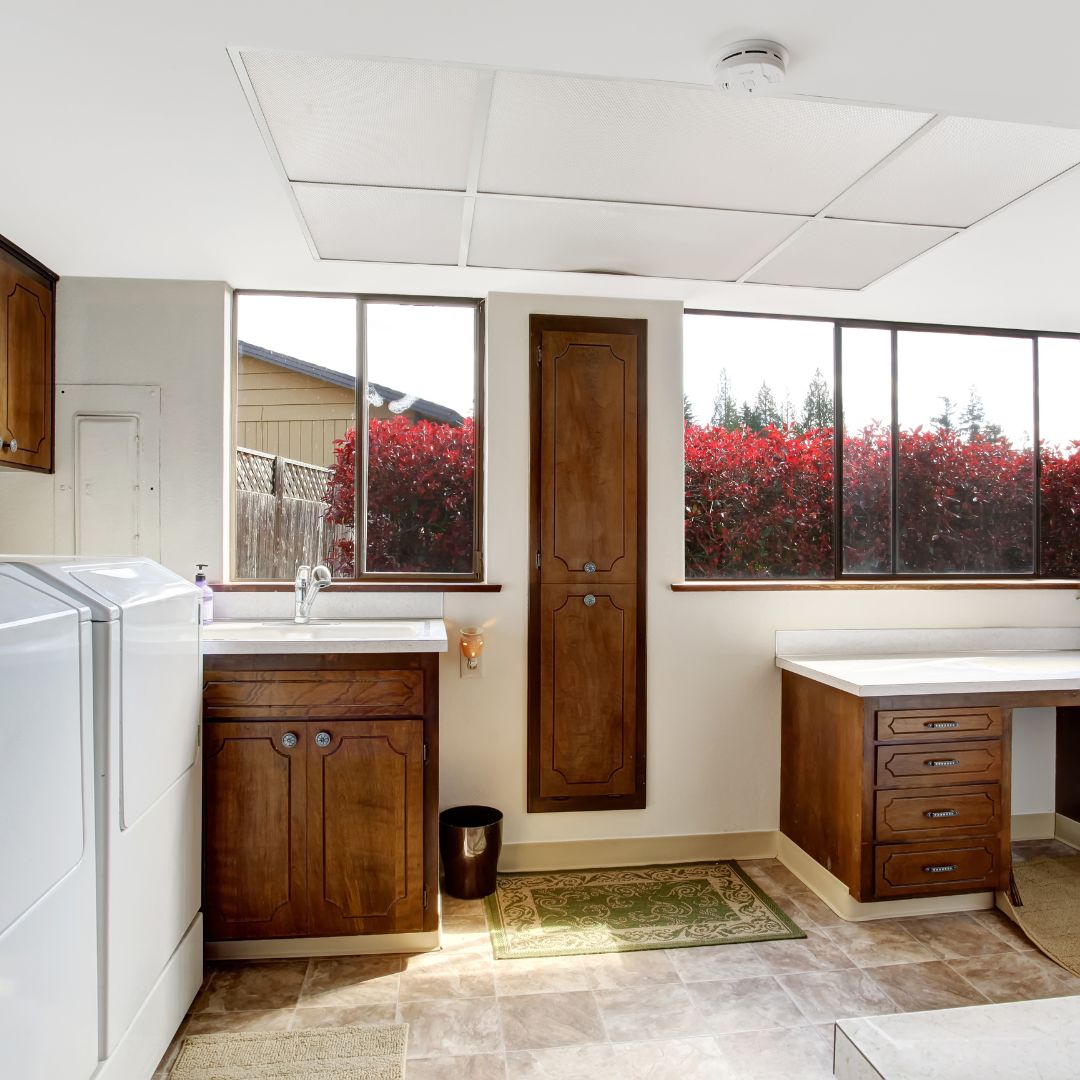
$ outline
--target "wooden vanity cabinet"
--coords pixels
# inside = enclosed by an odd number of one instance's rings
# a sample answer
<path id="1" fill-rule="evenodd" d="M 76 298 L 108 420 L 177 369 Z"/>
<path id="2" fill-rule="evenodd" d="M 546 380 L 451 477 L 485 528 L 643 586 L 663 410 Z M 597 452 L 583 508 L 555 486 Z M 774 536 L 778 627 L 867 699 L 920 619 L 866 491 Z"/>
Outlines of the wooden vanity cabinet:
<path id="1" fill-rule="evenodd" d="M 56 274 L 0 236 L 0 466 L 52 473 L 54 465 L 54 331 Z"/>
<path id="2" fill-rule="evenodd" d="M 435 654 L 344 655 L 334 656 L 207 656 L 204 668 L 205 856 L 204 913 L 208 939 L 217 940 L 429 931 L 437 928 L 437 658 Z"/>
<path id="3" fill-rule="evenodd" d="M 969 701 L 952 694 L 942 699 L 860 698 L 784 670 L 782 680 L 781 832 L 847 886 L 852 896 L 860 902 L 1007 889 L 1010 875 L 1010 755 L 1011 709 L 1002 704 Z"/>

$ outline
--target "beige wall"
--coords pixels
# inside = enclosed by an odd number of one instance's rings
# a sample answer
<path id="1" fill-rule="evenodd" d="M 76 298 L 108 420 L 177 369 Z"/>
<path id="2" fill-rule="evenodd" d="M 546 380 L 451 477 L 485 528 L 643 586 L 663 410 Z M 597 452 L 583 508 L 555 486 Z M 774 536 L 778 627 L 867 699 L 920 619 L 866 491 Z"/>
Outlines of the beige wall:
<path id="1" fill-rule="evenodd" d="M 488 628 L 484 679 L 461 680 L 453 653 L 442 660 L 441 802 L 487 801 L 504 809 L 508 842 L 771 830 L 777 826 L 779 789 L 779 678 L 773 666 L 773 634 L 777 628 L 1077 625 L 1080 609 L 1074 591 L 860 591 L 674 594 L 668 585 L 682 576 L 681 305 L 670 301 L 619 301 L 495 293 L 488 304 L 487 549 L 490 579 L 504 585 L 501 594 L 446 594 L 449 628 L 476 622 Z M 648 318 L 649 499 L 648 558 L 649 681 L 648 807 L 636 812 L 525 814 L 525 727 L 528 489 L 528 316 L 532 311 Z M 162 525 L 166 564 L 187 575 L 194 561 L 209 561 L 218 576 L 224 523 L 226 321 L 224 288 L 219 284 L 74 280 L 63 281 L 60 296 L 59 377 L 61 381 L 146 382 L 163 386 Z M 0 477 L 0 547 L 47 551 L 51 545 L 51 477 Z M 1052 730 L 1050 713 L 1035 711 L 1017 715 L 1016 811 L 1043 812 L 1052 808 Z"/>
<path id="2" fill-rule="evenodd" d="M 227 366 L 224 360 L 230 346 L 230 293 L 224 283 L 113 279 L 63 278 L 59 284 L 57 304 L 57 383 L 148 384 L 161 387 L 161 562 L 185 576 L 192 576 L 197 562 L 207 563 L 212 580 L 220 576 L 224 565 L 222 540 L 229 504 L 225 497 Z M 53 552 L 53 476 L 0 472 L 0 550 L 42 554 Z M 66 454 L 65 432 L 57 431 L 57 456 Z"/>

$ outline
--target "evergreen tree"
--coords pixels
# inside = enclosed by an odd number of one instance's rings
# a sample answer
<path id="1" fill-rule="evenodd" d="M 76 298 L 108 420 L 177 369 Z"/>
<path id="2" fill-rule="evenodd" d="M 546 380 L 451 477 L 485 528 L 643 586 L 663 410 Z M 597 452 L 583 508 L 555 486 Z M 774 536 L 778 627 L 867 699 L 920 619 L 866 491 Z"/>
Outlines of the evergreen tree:
<path id="1" fill-rule="evenodd" d="M 974 385 L 969 388 L 969 396 L 967 404 L 959 417 L 958 430 L 967 436 L 968 441 L 984 432 L 985 410 L 983 402 Z"/>
<path id="2" fill-rule="evenodd" d="M 987 423 L 982 429 L 982 434 L 986 439 L 995 440 L 1002 438 L 1003 432 L 1001 425 L 994 423 Z"/>
<path id="3" fill-rule="evenodd" d="M 694 423 L 695 419 L 690 401 L 687 395 L 683 394 L 683 401 L 684 426 L 688 426 Z"/>
<path id="4" fill-rule="evenodd" d="M 753 410 L 748 402 L 744 401 L 739 410 L 737 426 L 745 427 L 755 431 L 761 429 L 760 419 L 759 415 Z"/>
<path id="5" fill-rule="evenodd" d="M 833 422 L 833 400 L 820 368 L 816 368 L 805 398 L 800 422 L 801 430 L 806 431 L 831 426 Z"/>
<path id="6" fill-rule="evenodd" d="M 755 430 L 760 430 L 769 425 L 779 425 L 782 421 L 781 414 L 773 393 L 763 380 L 756 397 L 753 410 L 757 422 Z"/>
<path id="7" fill-rule="evenodd" d="M 797 427 L 797 423 L 794 406 L 791 399 L 790 392 L 786 392 L 784 402 L 781 411 L 781 417 L 783 425 L 787 428 Z"/>
<path id="8" fill-rule="evenodd" d="M 721 371 L 713 405 L 713 412 L 710 421 L 711 426 L 734 430 L 739 426 L 740 421 L 738 408 L 731 392 L 730 381 L 726 368 Z"/>
<path id="9" fill-rule="evenodd" d="M 938 429 L 942 431 L 954 431 L 956 426 L 953 416 L 953 410 L 954 404 L 951 398 L 945 395 L 941 395 L 938 399 L 942 401 L 942 411 L 940 415 L 931 418 L 931 423 L 937 425 Z"/>

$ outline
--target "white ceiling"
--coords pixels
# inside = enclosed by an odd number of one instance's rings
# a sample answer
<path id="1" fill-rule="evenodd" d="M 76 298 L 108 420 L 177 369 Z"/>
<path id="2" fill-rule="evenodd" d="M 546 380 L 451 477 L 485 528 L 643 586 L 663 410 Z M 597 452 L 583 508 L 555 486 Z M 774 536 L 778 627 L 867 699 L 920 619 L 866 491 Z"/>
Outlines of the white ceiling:
<path id="1" fill-rule="evenodd" d="M 479 294 L 495 290 L 673 297 L 697 306 L 821 312 L 1080 329 L 1080 169 L 1070 172 L 857 294 L 769 286 L 492 269 L 317 262 L 305 243 L 286 189 L 272 168 L 226 52 L 228 47 L 336 56 L 368 55 L 622 79 L 706 84 L 713 48 L 740 37 L 767 35 L 784 42 L 792 56 L 787 89 L 793 94 L 891 106 L 918 112 L 1080 128 L 1080 98 L 1071 64 L 1046 60 L 1060 44 L 1080 38 L 1080 6 L 1052 0 L 1025 3 L 913 0 L 886 10 L 862 0 L 772 0 L 671 0 L 662 6 L 638 0 L 551 0 L 540 7 L 485 0 L 469 3 L 314 0 L 302 6 L 275 0 L 224 4 L 195 0 L 163 11 L 141 2 L 59 0 L 50 6 L 23 5 L 6 11 L 0 45 L 0 90 L 6 103 L 0 176 L 0 231 L 65 274 L 219 279 L 247 287 Z M 418 133 L 451 146 L 466 146 L 450 115 L 414 115 Z M 476 225 L 492 237 L 488 261 L 499 262 L 500 229 L 536 236 L 535 224 L 483 225 L 484 205 L 478 200 Z M 881 194 L 869 189 L 835 214 L 873 215 Z M 943 212 L 943 222 L 958 226 L 979 209 L 970 198 Z M 917 185 L 878 173 L 883 190 L 901 185 L 921 213 Z M 379 207 L 353 207 L 348 228 L 363 229 Z M 447 104 L 476 91 L 463 75 L 446 90 Z M 447 205 L 434 200 L 426 208 L 439 235 Z M 298 139 L 294 165 L 310 160 L 311 146 Z M 979 156 L 995 171 L 994 145 L 985 145 Z M 385 155 L 387 176 L 409 164 Z M 802 257 L 794 240 L 786 250 L 789 263 Z M 1009 192 L 988 183 L 988 200 Z M 380 90 L 394 97 L 392 80 Z"/>

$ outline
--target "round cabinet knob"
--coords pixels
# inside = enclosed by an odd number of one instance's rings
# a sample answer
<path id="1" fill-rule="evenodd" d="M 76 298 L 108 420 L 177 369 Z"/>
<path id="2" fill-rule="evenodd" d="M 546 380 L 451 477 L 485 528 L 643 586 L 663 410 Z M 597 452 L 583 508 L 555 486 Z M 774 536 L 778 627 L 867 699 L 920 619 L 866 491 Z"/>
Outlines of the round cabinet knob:
<path id="1" fill-rule="evenodd" d="M 583 599 L 583 602 L 586 607 L 593 607 L 596 603 L 596 599 L 595 595 L 591 594 L 586 594 Z"/>
<path id="2" fill-rule="evenodd" d="M 315 737 L 315 744 L 320 747 L 325 747 L 329 746 L 332 740 L 331 733 L 324 731 L 319 731 Z"/>
<path id="3" fill-rule="evenodd" d="M 595 563 L 591 561 L 585 563 L 583 569 L 585 573 L 590 574 L 597 572 L 597 567 Z"/>
<path id="4" fill-rule="evenodd" d="M 281 736 L 281 745 L 287 749 L 293 749 L 298 743 L 298 737 L 296 733 L 292 732 L 287 732 Z"/>
<path id="5" fill-rule="evenodd" d="M 17 440 L 13 438 L 9 443 L 9 450 L 13 453 L 17 452 L 18 448 Z"/>

